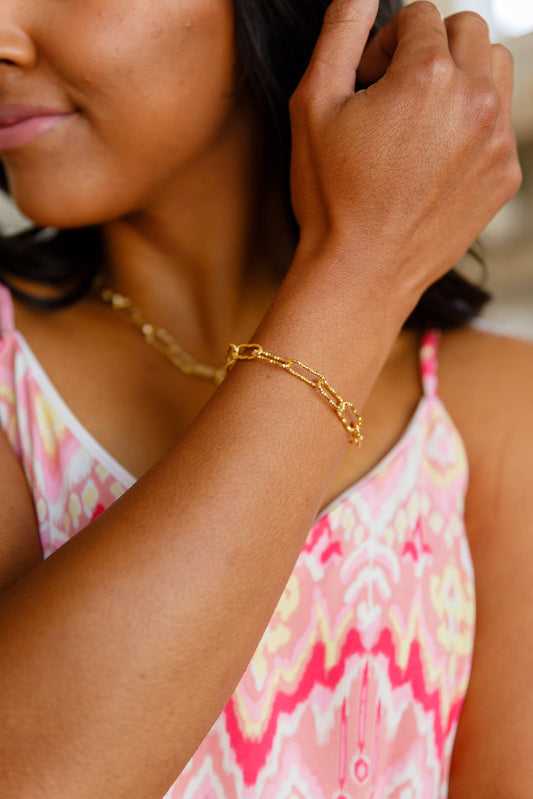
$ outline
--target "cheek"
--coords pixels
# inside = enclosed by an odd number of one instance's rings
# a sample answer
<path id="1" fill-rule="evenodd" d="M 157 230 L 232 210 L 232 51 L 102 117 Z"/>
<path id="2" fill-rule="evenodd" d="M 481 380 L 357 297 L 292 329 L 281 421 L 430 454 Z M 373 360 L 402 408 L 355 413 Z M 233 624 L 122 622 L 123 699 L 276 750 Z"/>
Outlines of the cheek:
<path id="1" fill-rule="evenodd" d="M 152 128 L 155 134 L 164 133 L 164 121 L 174 118 L 180 132 L 195 120 L 216 118 L 227 104 L 233 90 L 235 71 L 235 54 L 231 3 L 226 0 L 165 0 L 157 4 L 155 14 L 151 5 L 149 14 L 120 13 L 122 4 L 120 0 L 111 15 L 103 12 L 93 19 L 94 33 L 85 35 L 87 43 L 80 53 L 72 52 L 66 56 L 65 73 L 86 117 L 105 138 L 106 132 L 112 135 L 110 122 L 121 117 L 131 135 L 139 126 Z M 67 30 L 63 39 L 69 41 Z"/>
<path id="2" fill-rule="evenodd" d="M 118 1 L 112 13 L 87 14 L 83 41 L 76 47 L 72 32 L 64 19 L 61 31 L 56 28 L 54 41 L 71 43 L 49 56 L 71 100 L 82 112 L 62 138 L 43 140 L 34 156 L 23 158 L 9 170 L 13 189 L 23 211 L 41 224 L 65 227 L 101 223 L 139 208 L 170 175 L 179 175 L 215 144 L 231 113 L 235 57 L 233 38 L 233 21 L 227 0 L 163 1 L 157 6 L 157 13 L 140 16 L 119 12 L 126 5 Z"/>

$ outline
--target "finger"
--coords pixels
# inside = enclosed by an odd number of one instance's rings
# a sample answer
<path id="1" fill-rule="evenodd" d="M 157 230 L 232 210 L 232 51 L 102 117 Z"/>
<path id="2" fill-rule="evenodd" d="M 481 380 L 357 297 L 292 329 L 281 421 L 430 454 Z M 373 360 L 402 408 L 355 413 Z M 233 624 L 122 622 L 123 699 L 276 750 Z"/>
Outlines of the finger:
<path id="1" fill-rule="evenodd" d="M 497 89 L 500 100 L 503 115 L 508 121 L 511 115 L 514 75 L 514 68 L 513 57 L 510 51 L 504 46 L 500 44 L 491 45 L 490 52 L 493 78 Z"/>
<path id="2" fill-rule="evenodd" d="M 484 19 L 475 12 L 462 12 L 453 15 L 445 21 L 451 55 L 456 65 L 460 70 L 476 76 L 487 75 L 491 69 L 491 48 L 489 27 Z"/>
<path id="3" fill-rule="evenodd" d="M 422 0 L 405 7 L 371 39 L 361 59 L 358 71 L 358 81 L 360 85 L 369 85 L 380 79 L 394 62 L 399 65 L 412 63 L 424 60 L 424 52 L 440 53 L 445 59 L 450 57 L 447 34 L 442 15 L 432 3 Z"/>
<path id="4" fill-rule="evenodd" d="M 398 15 L 395 15 L 391 21 L 383 28 L 379 30 L 369 43 L 365 50 L 360 62 L 357 75 L 358 83 L 366 86 L 379 80 L 385 73 L 391 64 L 398 42 Z"/>
<path id="5" fill-rule="evenodd" d="M 340 99 L 354 93 L 357 68 L 371 29 L 377 14 L 378 0 L 333 0 L 326 12 L 323 25 L 304 79 L 310 80 L 318 94 L 322 91 L 330 96 L 335 96 Z"/>

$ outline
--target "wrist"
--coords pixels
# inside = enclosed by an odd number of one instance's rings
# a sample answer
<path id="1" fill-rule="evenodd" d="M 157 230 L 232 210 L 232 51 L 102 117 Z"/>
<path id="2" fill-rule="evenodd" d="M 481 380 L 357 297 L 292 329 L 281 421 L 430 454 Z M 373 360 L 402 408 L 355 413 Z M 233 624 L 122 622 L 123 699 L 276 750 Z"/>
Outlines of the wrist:
<path id="1" fill-rule="evenodd" d="M 408 311 L 403 312 L 368 279 L 365 271 L 359 267 L 361 253 L 349 260 L 336 249 L 311 255 L 299 248 L 289 271 L 274 301 L 253 338 L 266 349 L 284 358 L 297 358 L 323 374 L 346 397 L 362 407 L 396 340 Z"/>
<path id="2" fill-rule="evenodd" d="M 395 340 L 405 321 L 415 306 L 422 291 L 410 285 L 401 275 L 409 271 L 395 252 L 375 243 L 366 242 L 362 236 L 355 245 L 350 243 L 329 241 L 321 247 L 313 249 L 299 245 L 287 277 L 288 285 L 293 281 L 296 287 L 305 287 L 309 297 L 321 307 L 323 314 L 331 308 L 333 318 L 349 334 L 358 334 L 363 328 L 388 350 Z"/>
<path id="3" fill-rule="evenodd" d="M 397 231 L 389 231 L 386 235 L 383 229 L 379 235 L 358 231 L 356 240 L 353 231 L 351 235 L 331 234 L 321 240 L 310 237 L 299 242 L 289 274 L 297 280 L 302 280 L 304 275 L 310 275 L 320 293 L 330 291 L 353 312 L 356 307 L 372 326 L 372 317 L 377 316 L 376 333 L 385 338 L 391 334 L 395 337 L 417 304 L 424 291 L 438 276 L 446 271 L 436 260 L 434 252 L 420 246 L 413 237 Z M 428 267 L 434 264 L 433 277 L 427 276 Z"/>

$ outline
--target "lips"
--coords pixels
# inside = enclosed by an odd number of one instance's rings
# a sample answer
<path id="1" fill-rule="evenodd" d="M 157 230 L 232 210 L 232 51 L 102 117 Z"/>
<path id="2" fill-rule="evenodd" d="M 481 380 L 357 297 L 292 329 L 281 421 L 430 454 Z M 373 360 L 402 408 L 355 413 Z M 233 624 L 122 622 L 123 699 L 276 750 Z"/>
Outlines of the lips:
<path id="1" fill-rule="evenodd" d="M 67 119 L 73 115 L 72 111 L 65 112 L 38 106 L 33 106 L 18 104 L 7 104 L 0 107 L 0 152 L 6 152 L 23 146 L 31 142 L 35 139 L 59 126 Z"/>

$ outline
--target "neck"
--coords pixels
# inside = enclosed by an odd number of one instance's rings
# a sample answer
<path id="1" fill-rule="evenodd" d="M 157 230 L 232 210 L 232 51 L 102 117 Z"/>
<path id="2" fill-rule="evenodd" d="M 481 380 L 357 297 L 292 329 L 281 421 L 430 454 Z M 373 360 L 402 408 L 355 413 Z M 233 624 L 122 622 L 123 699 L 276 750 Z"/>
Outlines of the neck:
<path id="1" fill-rule="evenodd" d="M 130 297 L 143 311 L 147 319 L 167 328 L 186 348 L 208 359 L 222 355 L 229 340 L 238 334 L 249 336 L 269 304 L 279 281 L 277 274 L 289 264 L 294 246 L 280 193 L 265 176 L 259 137 L 252 135 L 249 121 L 228 141 L 224 141 L 159 191 L 157 198 L 142 210 L 105 226 L 104 239 L 107 255 L 105 279 L 114 289 Z"/>

